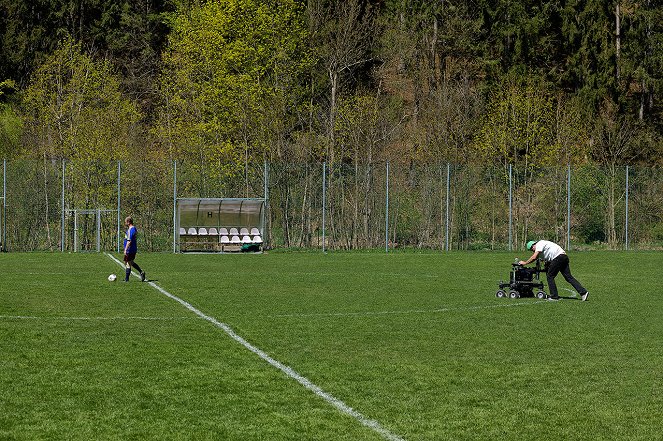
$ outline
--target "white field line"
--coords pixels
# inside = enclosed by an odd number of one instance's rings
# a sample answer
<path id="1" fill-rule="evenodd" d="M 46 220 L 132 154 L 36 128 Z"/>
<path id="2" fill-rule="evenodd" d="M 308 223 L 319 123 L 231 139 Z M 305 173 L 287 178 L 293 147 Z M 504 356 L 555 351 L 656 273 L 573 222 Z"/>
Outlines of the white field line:
<path id="1" fill-rule="evenodd" d="M 12 315 L 0 315 L 0 319 L 47 320 L 78 321 L 134 321 L 138 320 L 149 321 L 162 321 L 185 320 L 190 320 L 195 319 L 192 317 L 140 317 L 136 316 L 120 317 L 121 316 L 113 317 L 82 317 L 60 316 L 34 316 Z"/>
<path id="2" fill-rule="evenodd" d="M 307 317 L 323 317 L 327 316 L 331 317 L 344 316 L 373 316 L 388 315 L 411 314 L 431 314 L 447 312 L 480 310 L 487 309 L 525 306 L 543 303 L 547 303 L 547 300 L 537 300 L 539 301 L 511 303 L 496 305 L 483 305 L 463 307 L 456 307 L 432 309 L 411 310 L 377 311 L 352 312 L 308 313 L 279 314 L 275 315 L 265 315 L 259 317 L 270 318 L 284 318 Z"/>
<path id="3" fill-rule="evenodd" d="M 389 277 L 387 276 L 400 277 L 405 277 L 428 278 L 440 278 L 440 275 L 430 274 L 421 274 L 403 273 L 381 272 L 374 272 L 369 275 L 376 276 L 382 276 Z M 289 273 L 295 275 L 313 276 L 338 277 L 338 273 L 312 272 L 293 271 Z"/>
<path id="4" fill-rule="evenodd" d="M 577 292 L 574 290 L 567 288 L 560 288 L 563 290 L 567 291 L 571 293 L 571 297 L 577 297 Z"/>
<path id="5" fill-rule="evenodd" d="M 402 438 L 394 434 L 384 427 L 378 422 L 365 416 L 349 406 L 339 399 L 328 393 L 290 367 L 269 356 L 267 353 L 253 345 L 239 335 L 228 325 L 219 321 L 213 317 L 207 315 L 184 300 L 168 292 L 155 283 L 150 281 L 149 285 L 167 297 L 179 303 L 190 311 L 221 329 L 230 337 L 248 350 L 252 352 L 272 366 L 278 369 L 343 413 L 354 418 L 363 425 L 373 430 L 379 434 L 384 438 L 391 441 L 402 441 Z M 110 254 L 106 253 L 108 257 L 124 268 L 124 264 Z M 131 272 L 136 278 L 138 276 Z"/>

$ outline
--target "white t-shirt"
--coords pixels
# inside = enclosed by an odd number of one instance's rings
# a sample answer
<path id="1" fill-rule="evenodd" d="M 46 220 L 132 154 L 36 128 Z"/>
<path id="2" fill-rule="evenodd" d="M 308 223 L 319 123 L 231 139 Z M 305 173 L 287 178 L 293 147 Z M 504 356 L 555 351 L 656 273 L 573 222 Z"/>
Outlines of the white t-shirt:
<path id="1" fill-rule="evenodd" d="M 560 255 L 565 254 L 565 251 L 557 244 L 553 242 L 544 240 L 540 240 L 534 245 L 534 250 L 543 253 L 544 260 L 549 262 L 551 261 Z"/>

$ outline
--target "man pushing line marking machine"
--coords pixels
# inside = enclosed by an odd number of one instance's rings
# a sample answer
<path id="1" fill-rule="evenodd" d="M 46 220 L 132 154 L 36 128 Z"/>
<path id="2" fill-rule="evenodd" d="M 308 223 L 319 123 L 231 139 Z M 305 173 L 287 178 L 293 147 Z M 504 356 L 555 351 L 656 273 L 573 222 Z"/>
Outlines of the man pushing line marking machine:
<path id="1" fill-rule="evenodd" d="M 533 295 L 534 289 L 538 289 L 535 296 L 541 299 L 546 298 L 543 285 L 539 278 L 539 273 L 545 272 L 550 293 L 548 300 L 553 301 L 559 300 L 555 277 L 561 272 L 566 281 L 571 284 L 578 293 L 582 301 L 586 301 L 589 295 L 588 291 L 572 276 L 569 265 L 569 259 L 566 253 L 560 246 L 553 242 L 544 240 L 532 240 L 526 243 L 526 248 L 534 252 L 530 258 L 525 261 L 520 260 L 512 264 L 512 269 L 509 282 L 500 282 L 496 296 L 500 298 L 507 297 L 506 288 L 510 290 L 508 296 L 513 299 Z M 533 268 L 524 267 L 534 261 L 537 265 Z M 545 267 L 541 269 L 541 254 L 545 263 Z"/>

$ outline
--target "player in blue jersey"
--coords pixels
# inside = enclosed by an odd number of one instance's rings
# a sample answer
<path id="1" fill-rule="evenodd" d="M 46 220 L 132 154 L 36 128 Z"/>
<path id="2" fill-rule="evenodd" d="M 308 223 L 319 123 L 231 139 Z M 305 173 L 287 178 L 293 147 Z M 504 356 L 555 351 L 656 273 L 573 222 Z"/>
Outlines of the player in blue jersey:
<path id="1" fill-rule="evenodd" d="M 124 240 L 124 258 L 126 275 L 125 276 L 125 282 L 129 281 L 132 266 L 139 272 L 141 281 L 145 281 L 145 272 L 141 270 L 140 266 L 135 263 L 135 259 L 137 251 L 137 230 L 133 223 L 132 217 L 127 217 L 125 220 L 125 224 L 127 228 Z"/>

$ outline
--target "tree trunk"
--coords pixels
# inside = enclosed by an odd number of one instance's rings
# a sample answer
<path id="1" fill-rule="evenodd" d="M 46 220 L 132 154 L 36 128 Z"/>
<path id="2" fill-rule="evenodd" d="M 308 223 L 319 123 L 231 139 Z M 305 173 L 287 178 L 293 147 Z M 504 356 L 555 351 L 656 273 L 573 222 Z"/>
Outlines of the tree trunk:
<path id="1" fill-rule="evenodd" d="M 338 86 L 338 72 L 334 70 L 329 70 L 330 81 L 331 85 L 329 123 L 328 142 L 329 142 L 327 154 L 327 159 L 330 164 L 330 166 L 334 164 L 335 142 L 335 127 Z"/>
<path id="2" fill-rule="evenodd" d="M 618 1 L 616 2 L 615 19 L 616 51 L 616 77 L 618 81 L 620 77 L 620 70 L 619 63 L 620 65 L 621 42 L 621 27 L 620 18 L 621 20 L 620 2 Z"/>

